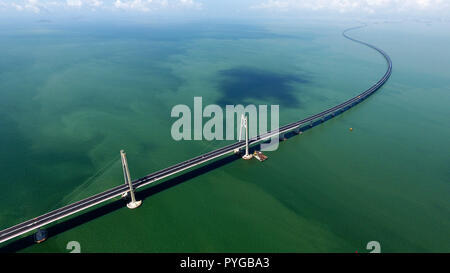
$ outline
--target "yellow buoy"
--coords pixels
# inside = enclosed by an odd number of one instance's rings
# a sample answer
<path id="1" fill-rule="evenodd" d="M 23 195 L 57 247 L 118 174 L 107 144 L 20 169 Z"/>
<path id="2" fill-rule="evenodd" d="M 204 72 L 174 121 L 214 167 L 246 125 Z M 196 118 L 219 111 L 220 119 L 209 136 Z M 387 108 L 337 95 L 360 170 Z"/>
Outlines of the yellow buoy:
<path id="1" fill-rule="evenodd" d="M 353 128 L 349 128 L 350 131 L 353 131 Z"/>

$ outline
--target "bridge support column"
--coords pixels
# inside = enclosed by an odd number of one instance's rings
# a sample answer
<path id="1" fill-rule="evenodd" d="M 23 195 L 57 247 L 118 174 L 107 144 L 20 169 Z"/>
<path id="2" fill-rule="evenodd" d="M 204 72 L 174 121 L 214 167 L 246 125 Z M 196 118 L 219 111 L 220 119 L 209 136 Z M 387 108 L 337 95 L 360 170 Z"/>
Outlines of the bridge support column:
<path id="1" fill-rule="evenodd" d="M 138 207 L 142 204 L 142 201 L 136 201 L 133 186 L 132 186 L 130 174 L 126 157 L 126 153 L 122 150 L 120 152 L 123 170 L 125 183 L 129 184 L 129 194 L 131 198 L 131 201 L 126 206 L 130 209 L 134 209 Z"/>
<path id="2" fill-rule="evenodd" d="M 35 243 L 39 243 L 38 244 L 46 240 L 47 238 L 47 231 L 45 230 L 41 230 L 43 229 L 38 228 L 36 233 L 35 233 L 33 237 L 34 237 L 34 238 Z"/>

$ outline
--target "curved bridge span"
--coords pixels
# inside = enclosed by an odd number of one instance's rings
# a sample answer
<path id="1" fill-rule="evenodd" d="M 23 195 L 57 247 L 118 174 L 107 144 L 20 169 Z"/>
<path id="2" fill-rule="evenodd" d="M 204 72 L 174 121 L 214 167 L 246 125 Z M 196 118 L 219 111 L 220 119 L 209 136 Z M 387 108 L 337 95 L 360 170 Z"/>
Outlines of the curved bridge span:
<path id="1" fill-rule="evenodd" d="M 380 53 L 385 59 L 387 63 L 387 69 L 382 78 L 367 90 L 352 98 L 340 104 L 304 119 L 285 125 L 280 128 L 255 137 L 249 140 L 249 145 L 255 145 L 269 139 L 291 131 L 298 130 L 303 126 L 310 125 L 319 120 L 323 121 L 349 109 L 367 98 L 383 86 L 389 78 L 392 72 L 392 62 L 389 56 L 382 50 L 368 43 L 353 38 L 347 35 L 349 31 L 363 27 L 362 25 L 344 30 L 342 35 L 346 38 L 352 41 L 369 47 Z M 0 231 L 0 243 L 4 242 L 69 216 L 109 200 L 127 193 L 131 191 L 129 185 L 123 183 L 122 185 L 55 210 L 30 220 Z M 245 140 L 235 143 L 198 156 L 161 170 L 150 174 L 144 177 L 131 182 L 133 188 L 137 189 L 148 185 L 188 169 L 223 156 L 229 155 L 233 153 L 235 149 L 240 149 L 246 146 Z"/>

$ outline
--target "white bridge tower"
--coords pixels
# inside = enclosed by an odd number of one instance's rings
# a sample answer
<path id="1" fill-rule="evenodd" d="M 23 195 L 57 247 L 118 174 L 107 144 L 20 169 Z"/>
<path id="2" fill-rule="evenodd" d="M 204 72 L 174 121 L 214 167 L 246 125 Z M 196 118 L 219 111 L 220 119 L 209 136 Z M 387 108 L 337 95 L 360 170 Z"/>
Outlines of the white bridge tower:
<path id="1" fill-rule="evenodd" d="M 242 156 L 243 159 L 248 160 L 252 158 L 253 157 L 250 153 L 249 155 L 249 136 L 248 121 L 247 117 L 243 114 L 241 116 L 241 120 L 239 138 L 239 142 L 241 141 L 242 135 L 242 129 L 245 128 L 245 134 L 246 144 L 245 151 L 245 155 Z M 239 149 L 235 149 L 235 153 L 239 153 Z"/>
<path id="2" fill-rule="evenodd" d="M 131 182 L 130 174 L 126 157 L 126 153 L 122 149 L 120 152 L 123 170 L 125 183 L 129 185 L 129 192 L 131 197 L 131 201 L 126 206 L 130 209 L 134 209 L 138 207 L 142 204 L 142 201 L 136 201 L 134 191 L 134 189 Z M 123 195 L 124 198 L 127 195 Z"/>

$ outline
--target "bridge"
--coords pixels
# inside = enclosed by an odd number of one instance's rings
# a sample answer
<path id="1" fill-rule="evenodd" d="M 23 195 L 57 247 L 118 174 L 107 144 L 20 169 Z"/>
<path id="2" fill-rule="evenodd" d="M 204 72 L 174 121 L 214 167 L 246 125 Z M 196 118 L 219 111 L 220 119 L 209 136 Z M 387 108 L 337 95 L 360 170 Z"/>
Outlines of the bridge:
<path id="1" fill-rule="evenodd" d="M 61 219 L 77 213 L 112 199 L 116 197 L 130 195 L 131 201 L 127 206 L 131 209 L 138 207 L 142 201 L 135 201 L 134 190 L 141 188 L 183 171 L 223 156 L 232 154 L 238 149 L 246 148 L 247 152 L 249 147 L 265 141 L 273 137 L 277 137 L 282 136 L 286 133 L 294 131 L 299 134 L 302 127 L 307 126 L 313 126 L 313 122 L 323 122 L 349 109 L 367 98 L 383 86 L 389 78 L 392 72 L 392 62 L 389 56 L 382 50 L 370 44 L 353 38 L 347 35 L 347 32 L 356 29 L 364 27 L 362 25 L 344 30 L 342 34 L 345 38 L 355 42 L 369 47 L 379 52 L 385 59 L 388 65 L 387 70 L 381 79 L 368 89 L 356 96 L 340 104 L 319 113 L 298 121 L 283 126 L 279 128 L 246 140 L 237 142 L 229 145 L 198 156 L 169 167 L 150 174 L 134 181 L 131 181 L 128 169 L 125 153 L 121 150 L 122 167 L 123 165 L 125 184 L 121 185 L 58 209 L 52 211 L 32 219 L 0 231 L 0 243 L 7 241 L 29 232 L 37 230 L 42 227 Z"/>

